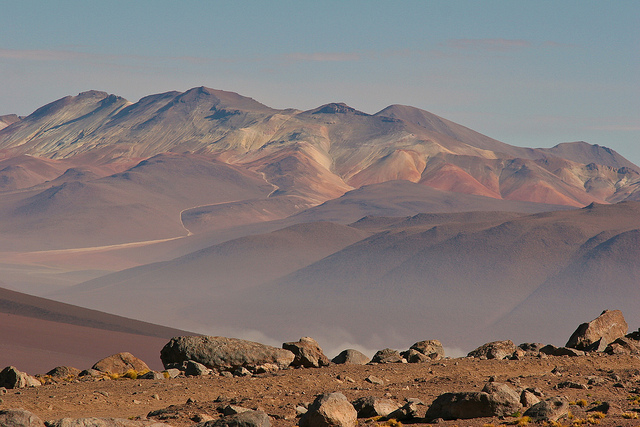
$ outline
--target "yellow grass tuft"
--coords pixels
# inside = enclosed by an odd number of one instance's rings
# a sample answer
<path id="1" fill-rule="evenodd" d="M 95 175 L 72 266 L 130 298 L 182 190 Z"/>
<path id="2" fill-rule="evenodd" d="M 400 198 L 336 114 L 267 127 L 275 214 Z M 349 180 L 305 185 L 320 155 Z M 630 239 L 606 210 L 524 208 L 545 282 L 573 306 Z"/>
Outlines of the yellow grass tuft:
<path id="1" fill-rule="evenodd" d="M 625 419 L 637 419 L 639 418 L 638 413 L 634 412 L 626 412 L 622 414 L 622 417 Z"/>

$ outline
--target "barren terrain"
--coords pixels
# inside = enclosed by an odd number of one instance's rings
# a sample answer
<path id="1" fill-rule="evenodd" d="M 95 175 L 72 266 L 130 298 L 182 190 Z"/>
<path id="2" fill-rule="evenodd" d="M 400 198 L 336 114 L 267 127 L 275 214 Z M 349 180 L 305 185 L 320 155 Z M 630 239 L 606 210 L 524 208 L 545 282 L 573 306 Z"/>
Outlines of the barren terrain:
<path id="1" fill-rule="evenodd" d="M 0 408 L 24 408 L 47 420 L 69 417 L 144 417 L 151 411 L 172 407 L 163 415 L 155 418 L 175 426 L 192 425 L 205 414 L 217 418 L 220 409 L 229 404 L 250 408 L 261 408 L 270 415 L 274 426 L 293 426 L 297 424 L 296 407 L 312 402 L 316 394 L 340 391 L 351 401 L 360 396 L 384 396 L 402 403 L 405 398 L 418 398 L 428 406 L 441 392 L 479 391 L 491 377 L 516 389 L 539 388 L 545 397 L 564 396 L 573 404 L 570 409 L 574 419 L 561 420 L 566 426 L 587 418 L 586 410 L 602 402 L 609 402 L 612 406 L 605 418 L 597 421 L 606 426 L 636 426 L 639 420 L 623 418 L 623 413 L 631 417 L 639 412 L 640 358 L 633 356 L 615 356 L 595 355 L 582 357 L 551 356 L 541 359 L 532 357 L 518 360 L 445 359 L 437 362 L 418 364 L 352 365 L 336 365 L 314 369 L 287 369 L 274 374 L 262 374 L 250 377 L 198 377 L 157 380 L 135 380 L 129 379 L 63 382 L 29 389 L 9 390 L 1 398 Z M 446 426 L 476 426 L 505 424 L 519 419 L 508 417 L 504 419 L 486 418 L 440 422 Z M 559 384 L 568 381 L 585 385 L 586 389 L 556 388 Z M 384 385 L 375 385 L 365 380 L 372 375 L 384 380 Z M 362 419 L 359 425 L 377 425 L 370 420 Z M 404 425 L 424 425 L 424 423 L 404 421 Z"/>

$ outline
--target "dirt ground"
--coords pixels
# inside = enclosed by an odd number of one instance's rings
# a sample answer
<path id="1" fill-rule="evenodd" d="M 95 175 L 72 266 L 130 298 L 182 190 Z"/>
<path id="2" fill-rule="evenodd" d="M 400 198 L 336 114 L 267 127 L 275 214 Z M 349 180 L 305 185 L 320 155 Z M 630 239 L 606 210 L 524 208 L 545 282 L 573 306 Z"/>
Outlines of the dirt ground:
<path id="1" fill-rule="evenodd" d="M 30 389 L 8 390 L 1 397 L 0 409 L 23 408 L 31 411 L 44 420 L 97 416 L 127 418 L 146 417 L 150 411 L 167 408 L 157 419 L 177 427 L 193 425 L 196 421 L 219 416 L 222 408 L 229 404 L 255 409 L 260 408 L 270 415 L 274 426 L 295 426 L 298 422 L 296 407 L 312 402 L 317 394 L 340 391 L 350 400 L 364 396 L 388 397 L 401 403 L 407 398 L 417 398 L 424 402 L 423 413 L 435 397 L 444 392 L 479 391 L 491 377 L 520 389 L 532 387 L 540 389 L 546 398 L 563 395 L 570 401 L 572 418 L 561 420 L 564 425 L 589 425 L 585 410 L 607 401 L 612 405 L 606 417 L 597 421 L 604 426 L 640 426 L 640 388 L 640 358 L 633 356 L 614 356 L 594 355 L 582 357 L 528 357 L 523 360 L 503 361 L 460 358 L 420 364 L 338 365 L 315 369 L 287 369 L 274 374 L 263 374 L 247 377 L 212 376 L 156 380 L 128 379 L 89 381 L 71 380 Z M 498 425 L 517 422 L 517 418 L 480 418 L 468 420 L 445 421 L 438 424 L 445 426 L 479 426 Z M 558 388 L 559 384 L 568 381 L 583 385 L 587 388 Z M 382 421 L 358 420 L 361 426 L 384 425 Z M 384 380 L 384 385 L 372 384 L 365 379 L 372 375 Z M 424 425 L 403 420 L 403 425 Z"/>

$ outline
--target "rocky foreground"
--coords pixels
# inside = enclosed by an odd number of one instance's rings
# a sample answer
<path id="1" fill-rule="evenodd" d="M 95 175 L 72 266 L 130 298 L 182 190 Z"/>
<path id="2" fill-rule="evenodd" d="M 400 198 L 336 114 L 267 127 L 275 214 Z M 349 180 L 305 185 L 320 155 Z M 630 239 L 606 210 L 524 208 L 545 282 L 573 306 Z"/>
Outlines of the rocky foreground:
<path id="1" fill-rule="evenodd" d="M 531 423 L 542 425 L 640 425 L 640 331 L 628 334 L 626 322 L 619 311 L 606 311 L 595 320 L 578 328 L 563 348 L 529 342 L 516 347 L 510 340 L 489 343 L 458 359 L 446 358 L 439 342 L 435 340 L 418 342 L 405 352 L 386 349 L 379 351 L 371 361 L 356 350 L 346 350 L 330 362 L 313 338 L 284 344 L 282 349 L 230 338 L 214 337 L 175 337 L 162 350 L 161 357 L 166 369 L 161 372 L 149 371 L 144 362 L 125 352 L 99 361 L 90 369 L 83 371 L 67 367 L 55 368 L 46 375 L 33 377 L 8 366 L 0 374 L 0 426 L 113 426 L 276 426 L 380 426 L 437 424 L 447 426 L 525 425 Z"/>

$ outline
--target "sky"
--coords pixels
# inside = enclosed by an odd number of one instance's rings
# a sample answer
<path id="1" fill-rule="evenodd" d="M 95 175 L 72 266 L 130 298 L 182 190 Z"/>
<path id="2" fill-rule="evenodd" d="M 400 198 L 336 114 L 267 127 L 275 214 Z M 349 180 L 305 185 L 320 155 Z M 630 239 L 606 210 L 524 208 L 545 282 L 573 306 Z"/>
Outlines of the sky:
<path id="1" fill-rule="evenodd" d="M 93 89 L 116 94 L 134 102 L 146 95 L 201 86 L 237 92 L 275 108 L 311 109 L 329 102 L 343 102 L 366 113 L 374 113 L 392 104 L 410 105 L 429 111 L 509 144 L 532 147 L 550 147 L 559 143 L 580 140 L 613 148 L 635 163 L 640 165 L 640 1 L 497 0 L 389 1 L 366 0 L 284 1 L 55 0 L 0 0 L 0 114 L 28 115 L 41 106 L 62 97 Z"/>

